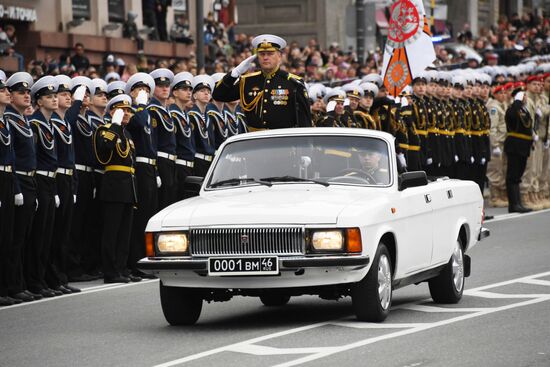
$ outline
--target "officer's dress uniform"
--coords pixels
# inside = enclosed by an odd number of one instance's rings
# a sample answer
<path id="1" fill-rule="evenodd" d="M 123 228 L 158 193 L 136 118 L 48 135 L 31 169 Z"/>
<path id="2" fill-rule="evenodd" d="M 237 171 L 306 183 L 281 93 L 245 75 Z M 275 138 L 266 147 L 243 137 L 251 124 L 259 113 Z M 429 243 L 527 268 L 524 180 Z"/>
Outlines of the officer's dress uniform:
<path id="1" fill-rule="evenodd" d="M 425 103 L 428 117 L 427 128 L 428 135 L 427 140 L 427 151 L 425 171 L 430 176 L 435 176 L 439 175 L 439 167 L 441 164 L 441 151 L 438 125 L 440 125 L 440 121 L 442 117 L 442 112 L 438 109 L 437 98 L 430 96 L 425 98 Z M 427 160 L 431 159 L 431 164 L 427 164 Z"/>
<path id="2" fill-rule="evenodd" d="M 472 112 L 472 124 L 471 128 L 472 142 L 472 149 L 474 160 L 472 176 L 472 180 L 476 182 L 480 188 L 481 193 L 483 193 L 484 189 L 487 161 L 490 156 L 485 136 L 488 135 L 488 128 L 485 120 L 487 117 L 482 107 L 483 101 L 480 105 L 480 100 L 472 98 L 469 102 Z"/>
<path id="3" fill-rule="evenodd" d="M 457 98 L 453 100 L 454 110 L 456 118 L 455 122 L 456 122 L 454 130 L 455 134 L 454 138 L 456 151 L 456 155 L 458 156 L 458 160 L 455 164 L 455 168 L 454 173 L 456 178 L 464 180 L 469 179 L 470 175 L 471 155 L 472 157 L 471 149 L 470 120 L 466 113 L 465 106 L 465 100 Z"/>
<path id="4" fill-rule="evenodd" d="M 212 110 L 212 104 L 207 104 L 204 114 L 196 104 L 188 112 L 189 120 L 192 126 L 192 130 L 194 138 L 195 151 L 194 172 L 195 175 L 203 177 L 205 176 L 212 162 L 215 152 L 215 140 L 211 118 L 208 113 Z"/>
<path id="5" fill-rule="evenodd" d="M 195 152 L 196 154 L 193 126 L 189 121 L 186 111 L 181 110 L 176 104 L 172 104 L 169 108 L 170 113 L 175 126 L 176 146 L 176 153 L 177 157 L 176 162 L 176 179 L 178 183 L 177 192 L 177 200 L 182 200 L 187 197 L 185 181 L 186 177 L 192 175 L 193 171 Z"/>
<path id="6" fill-rule="evenodd" d="M 102 265 L 105 282 L 116 281 L 122 278 L 126 269 L 130 243 L 130 237 L 134 206 L 137 202 L 137 195 L 135 187 L 134 166 L 135 150 L 131 136 L 124 126 L 113 124 L 108 124 L 99 127 L 95 134 L 95 149 L 99 159 L 104 166 L 105 170 L 99 197 L 102 202 L 102 208 L 103 230 L 101 244 L 101 251 Z"/>
<path id="7" fill-rule="evenodd" d="M 401 107 L 399 112 L 402 123 L 407 133 L 406 155 L 407 169 L 410 171 L 415 171 L 422 170 L 422 164 L 421 143 L 420 136 L 417 131 L 415 124 L 414 107 L 413 105 Z"/>
<path id="8" fill-rule="evenodd" d="M 156 132 L 158 154 L 157 152 L 157 168 L 162 184 L 159 189 L 158 196 L 159 203 L 158 210 L 160 210 L 175 202 L 177 198 L 178 182 L 176 176 L 176 161 L 177 157 L 176 146 L 176 127 L 169 111 L 154 96 L 147 107 L 151 119 L 151 123 Z"/>
<path id="9" fill-rule="evenodd" d="M 362 128 L 374 130 L 379 130 L 379 127 L 376 121 L 367 110 L 363 109 L 362 107 L 358 107 L 358 109 L 353 112 L 356 121 L 360 124 Z"/>
<path id="10" fill-rule="evenodd" d="M 506 105 L 495 99 L 490 99 L 487 104 L 489 115 L 491 121 L 490 126 L 490 134 L 491 152 L 498 148 L 501 152 L 499 156 L 493 154 L 491 160 L 488 164 L 487 171 L 487 176 L 490 187 L 490 196 L 492 205 L 502 206 L 503 200 L 507 200 L 505 193 L 506 187 L 505 183 L 506 167 L 506 156 L 504 153 L 504 143 L 506 136 L 506 124 L 505 119 Z"/>
<path id="11" fill-rule="evenodd" d="M 429 155 L 428 150 L 427 136 L 428 138 L 427 125 L 428 117 L 426 108 L 422 96 L 412 95 L 412 109 L 413 113 L 412 116 L 415 129 L 416 133 L 419 137 L 421 168 L 423 170 L 425 166 L 426 162 L 426 157 Z"/>

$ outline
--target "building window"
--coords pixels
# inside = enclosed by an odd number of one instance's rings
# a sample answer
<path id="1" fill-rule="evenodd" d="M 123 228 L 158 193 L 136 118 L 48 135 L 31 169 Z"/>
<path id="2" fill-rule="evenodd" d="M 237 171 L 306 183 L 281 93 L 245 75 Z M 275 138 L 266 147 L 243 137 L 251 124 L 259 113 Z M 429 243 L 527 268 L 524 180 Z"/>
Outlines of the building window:
<path id="1" fill-rule="evenodd" d="M 126 18 L 124 0 L 108 0 L 108 8 L 109 22 L 116 23 L 122 23 L 124 22 Z"/>
<path id="2" fill-rule="evenodd" d="M 91 18 L 91 13 L 90 0 L 72 0 L 72 5 L 73 19 L 79 19 L 90 20 Z"/>

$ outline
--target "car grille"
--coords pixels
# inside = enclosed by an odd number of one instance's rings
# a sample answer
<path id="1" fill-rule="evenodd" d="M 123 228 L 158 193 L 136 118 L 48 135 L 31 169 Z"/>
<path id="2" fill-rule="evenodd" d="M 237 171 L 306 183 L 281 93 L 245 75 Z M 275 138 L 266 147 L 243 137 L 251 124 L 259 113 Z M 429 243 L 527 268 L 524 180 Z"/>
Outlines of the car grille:
<path id="1" fill-rule="evenodd" d="M 261 255 L 265 254 L 282 255 L 303 255 L 305 251 L 303 231 L 302 227 L 292 227 L 288 228 L 218 228 L 196 229 L 191 230 L 190 235 L 190 250 L 192 255 L 197 256 L 228 255 Z"/>

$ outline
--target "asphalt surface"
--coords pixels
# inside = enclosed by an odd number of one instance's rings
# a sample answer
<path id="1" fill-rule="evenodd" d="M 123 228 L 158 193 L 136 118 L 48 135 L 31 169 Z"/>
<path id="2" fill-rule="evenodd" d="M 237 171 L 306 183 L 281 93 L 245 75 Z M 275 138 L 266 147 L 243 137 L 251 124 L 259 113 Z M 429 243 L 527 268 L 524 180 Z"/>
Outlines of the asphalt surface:
<path id="1" fill-rule="evenodd" d="M 127 285 L 104 285 L 98 282 L 77 284 L 85 288 L 83 293 L 0 309 L 0 366 L 219 366 L 387 366 L 406 367 L 429 366 L 508 366 L 513 367 L 550 366 L 550 210 L 519 216 L 504 215 L 502 210 L 488 210 L 487 214 L 497 214 L 496 219 L 486 223 L 492 236 L 477 245 L 469 254 L 472 258 L 472 275 L 466 281 L 465 295 L 459 305 L 436 305 L 431 302 L 427 285 L 410 286 L 395 291 L 392 312 L 382 325 L 356 322 L 351 313 L 351 300 L 327 301 L 308 296 L 293 298 L 287 306 L 276 308 L 265 307 L 255 298 L 235 298 L 229 302 L 205 304 L 198 324 L 192 327 L 171 327 L 165 321 L 160 308 L 157 280 Z"/>

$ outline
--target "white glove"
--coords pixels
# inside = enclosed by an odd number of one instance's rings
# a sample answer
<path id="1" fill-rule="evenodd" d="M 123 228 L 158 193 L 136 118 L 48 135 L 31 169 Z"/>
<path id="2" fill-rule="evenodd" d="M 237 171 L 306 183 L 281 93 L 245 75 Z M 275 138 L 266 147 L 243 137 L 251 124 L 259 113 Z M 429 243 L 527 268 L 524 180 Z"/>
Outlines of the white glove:
<path id="1" fill-rule="evenodd" d="M 397 156 L 398 160 L 402 167 L 407 167 L 407 165 L 405 157 L 403 153 L 399 153 Z"/>
<path id="2" fill-rule="evenodd" d="M 454 158 L 455 162 L 458 162 L 459 160 L 459 159 L 458 155 L 455 155 Z"/>
<path id="3" fill-rule="evenodd" d="M 256 55 L 252 55 L 244 60 L 236 67 L 231 71 L 231 75 L 232 77 L 237 78 L 249 70 L 251 66 L 253 61 L 256 57 Z"/>
<path id="4" fill-rule="evenodd" d="M 160 177 L 161 176 L 156 176 L 157 189 L 158 187 L 159 189 L 162 185 L 162 181 Z"/>
<path id="5" fill-rule="evenodd" d="M 350 105 L 350 101 L 349 98 L 345 98 L 344 101 L 343 105 L 345 106 L 343 107 L 348 106 Z"/>
<path id="6" fill-rule="evenodd" d="M 148 101 L 148 93 L 144 90 L 140 90 L 135 100 L 136 104 L 141 105 L 146 105 Z"/>
<path id="7" fill-rule="evenodd" d="M 84 85 L 80 85 L 75 91 L 73 95 L 74 100 L 81 101 L 83 100 L 86 92 L 86 86 Z"/>
<path id="8" fill-rule="evenodd" d="M 500 157 L 502 153 L 502 152 L 499 146 L 495 147 L 492 151 L 493 156 Z"/>
<path id="9" fill-rule="evenodd" d="M 93 191 L 93 199 L 95 199 L 96 195 L 96 188 L 94 188 Z"/>
<path id="10" fill-rule="evenodd" d="M 542 118 L 542 114 L 543 115 L 541 110 L 542 109 L 538 108 L 536 110 L 536 115 L 537 115 L 541 118 Z"/>
<path id="11" fill-rule="evenodd" d="M 122 120 L 124 116 L 124 112 L 123 110 L 119 108 L 120 109 L 116 109 L 111 119 L 111 123 L 117 125 L 121 125 Z M 141 91 L 140 92 L 141 94 Z"/>
<path id="12" fill-rule="evenodd" d="M 60 199 L 58 195 L 56 195 L 54 196 L 55 206 L 57 208 L 59 208 L 60 204 Z"/>
<path id="13" fill-rule="evenodd" d="M 525 92 L 521 91 L 519 92 L 515 95 L 514 100 L 519 101 L 523 101 L 524 97 L 524 93 Z"/>
<path id="14" fill-rule="evenodd" d="M 35 201 L 36 207 L 35 206 L 35 211 L 37 211 L 39 206 L 39 202 L 37 198 Z"/>
<path id="15" fill-rule="evenodd" d="M 539 140 L 539 136 L 535 133 L 533 133 L 533 138 L 534 142 L 537 142 Z"/>
<path id="16" fill-rule="evenodd" d="M 401 98 L 400 97 L 396 97 L 395 99 L 395 103 L 399 105 L 401 104 Z"/>
<path id="17" fill-rule="evenodd" d="M 405 107 L 409 105 L 407 98 L 403 97 L 401 100 L 401 107 Z"/>
<path id="18" fill-rule="evenodd" d="M 337 101 L 331 100 L 333 101 L 328 102 L 326 106 L 326 111 L 329 112 L 335 111 L 334 110 L 337 103 L 335 102 Z"/>
<path id="19" fill-rule="evenodd" d="M 15 206 L 22 206 L 24 203 L 24 198 L 22 193 L 20 193 L 15 195 L 14 202 Z"/>
<path id="20" fill-rule="evenodd" d="M 482 165 L 484 165 L 486 162 L 486 158 L 482 157 L 484 158 L 481 158 L 480 163 Z"/>
<path id="21" fill-rule="evenodd" d="M 73 195 L 73 204 L 75 204 L 77 200 L 77 195 Z"/>
<path id="22" fill-rule="evenodd" d="M 426 161 L 426 165 L 432 165 L 433 163 L 433 159 L 431 158 L 427 158 Z"/>
<path id="23" fill-rule="evenodd" d="M 474 157 L 472 155 L 470 158 L 471 163 L 473 164 L 475 161 Z"/>
<path id="24" fill-rule="evenodd" d="M 550 147 L 550 140 L 548 140 L 544 142 L 544 149 L 549 149 Z"/>

